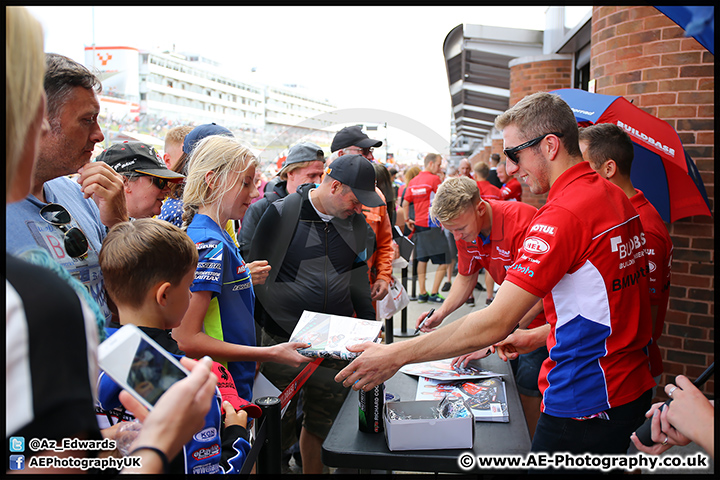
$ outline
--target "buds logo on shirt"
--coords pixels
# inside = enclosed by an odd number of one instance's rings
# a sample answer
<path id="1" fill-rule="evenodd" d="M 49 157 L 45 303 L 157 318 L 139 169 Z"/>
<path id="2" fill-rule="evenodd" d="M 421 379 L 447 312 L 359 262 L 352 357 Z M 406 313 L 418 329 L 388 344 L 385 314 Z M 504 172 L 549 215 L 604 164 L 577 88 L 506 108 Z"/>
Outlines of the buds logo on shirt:
<path id="1" fill-rule="evenodd" d="M 540 238 L 536 237 L 529 237 L 525 239 L 523 244 L 523 248 L 527 253 L 542 254 L 547 253 L 550 249 L 549 244 L 544 240 Z"/>

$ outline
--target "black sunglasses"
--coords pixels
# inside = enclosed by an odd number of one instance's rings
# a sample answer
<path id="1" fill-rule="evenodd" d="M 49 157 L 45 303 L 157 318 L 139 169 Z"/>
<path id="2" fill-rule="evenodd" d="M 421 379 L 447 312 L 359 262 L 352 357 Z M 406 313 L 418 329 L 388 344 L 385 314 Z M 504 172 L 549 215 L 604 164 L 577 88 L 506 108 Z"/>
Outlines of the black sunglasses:
<path id="1" fill-rule="evenodd" d="M 156 185 L 160 190 L 164 190 L 168 184 L 169 180 L 153 176 L 150 176 L 152 183 Z"/>
<path id="2" fill-rule="evenodd" d="M 517 153 L 522 150 L 536 145 L 549 135 L 554 135 L 558 137 L 562 137 L 564 135 L 561 133 L 556 133 L 552 132 L 533 139 L 529 141 L 515 147 L 509 148 L 504 149 L 503 151 L 507 158 L 511 160 L 515 165 L 519 165 L 519 158 L 517 157 Z"/>
<path id="3" fill-rule="evenodd" d="M 124 174 L 125 176 L 130 179 L 142 177 L 147 177 L 151 179 L 151 182 L 161 190 L 164 190 L 170 181 L 167 179 L 162 178 L 150 175 L 139 174 L 135 173 Z"/>
<path id="4" fill-rule="evenodd" d="M 65 251 L 73 258 L 80 258 L 86 255 L 89 247 L 88 240 L 84 233 L 77 227 L 68 228 L 67 225 L 71 223 L 72 217 L 66 208 L 58 204 L 49 204 L 40 209 L 40 215 L 46 222 L 59 228 L 64 233 L 64 243 Z"/>

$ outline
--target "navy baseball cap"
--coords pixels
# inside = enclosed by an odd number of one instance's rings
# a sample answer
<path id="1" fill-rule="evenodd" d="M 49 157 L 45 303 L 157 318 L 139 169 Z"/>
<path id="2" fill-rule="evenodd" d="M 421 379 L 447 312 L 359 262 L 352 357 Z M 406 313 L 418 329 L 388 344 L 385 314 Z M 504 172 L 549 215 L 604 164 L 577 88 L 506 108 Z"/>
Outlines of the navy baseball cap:
<path id="1" fill-rule="evenodd" d="M 233 133 L 228 129 L 214 123 L 204 124 L 196 127 L 185 136 L 183 144 L 183 152 L 190 156 L 196 143 L 197 143 L 206 137 L 213 135 L 223 135 L 231 137 L 234 137 Z"/>
<path id="2" fill-rule="evenodd" d="M 371 162 L 361 155 L 344 155 L 334 160 L 326 169 L 325 173 L 343 184 L 348 185 L 357 198 L 358 201 L 364 205 L 371 208 L 385 205 L 382 199 L 377 193 L 375 189 L 376 179 L 375 170 Z"/>

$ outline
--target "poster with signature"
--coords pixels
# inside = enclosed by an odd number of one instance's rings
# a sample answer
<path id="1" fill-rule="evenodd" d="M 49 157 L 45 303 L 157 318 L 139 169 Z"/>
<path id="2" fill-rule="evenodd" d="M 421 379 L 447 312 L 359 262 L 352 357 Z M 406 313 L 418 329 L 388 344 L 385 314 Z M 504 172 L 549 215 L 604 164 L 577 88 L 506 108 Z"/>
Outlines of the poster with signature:
<path id="1" fill-rule="evenodd" d="M 352 345 L 368 342 L 374 342 L 379 338 L 383 322 L 308 311 L 304 311 L 290 338 L 289 342 L 301 342 L 311 344 L 309 348 L 298 350 L 300 354 L 313 358 L 332 358 L 344 360 L 351 360 L 360 354 L 348 351 L 346 347 Z"/>

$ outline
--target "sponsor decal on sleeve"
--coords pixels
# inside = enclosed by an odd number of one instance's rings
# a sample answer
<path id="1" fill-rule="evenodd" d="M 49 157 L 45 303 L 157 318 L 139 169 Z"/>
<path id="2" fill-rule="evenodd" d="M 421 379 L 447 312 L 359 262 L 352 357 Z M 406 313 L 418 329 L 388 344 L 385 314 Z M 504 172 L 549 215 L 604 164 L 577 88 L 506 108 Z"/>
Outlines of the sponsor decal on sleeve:
<path id="1" fill-rule="evenodd" d="M 523 249 L 528 253 L 533 254 L 543 254 L 547 253 L 550 249 L 550 245 L 546 241 L 541 238 L 533 236 L 525 238 L 523 245 Z"/>

